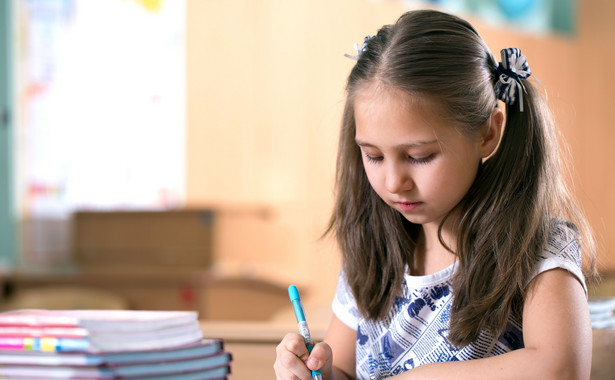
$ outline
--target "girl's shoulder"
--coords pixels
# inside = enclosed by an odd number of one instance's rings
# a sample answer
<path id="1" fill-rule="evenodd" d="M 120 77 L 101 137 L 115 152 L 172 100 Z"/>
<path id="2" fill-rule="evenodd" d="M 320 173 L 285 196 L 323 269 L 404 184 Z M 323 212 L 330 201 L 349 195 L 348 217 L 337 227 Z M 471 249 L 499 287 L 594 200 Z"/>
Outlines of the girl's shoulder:
<path id="1" fill-rule="evenodd" d="M 537 275 L 549 270 L 558 268 L 567 270 L 579 280 L 587 293 L 587 289 L 582 267 L 581 242 L 579 231 L 575 224 L 569 221 L 559 218 L 553 218 L 551 221 L 550 229 L 543 248 L 539 253 L 533 274 L 529 280 L 533 279 Z"/>
<path id="2" fill-rule="evenodd" d="M 554 257 L 559 257 L 570 260 L 580 266 L 581 266 L 581 244 L 579 231 L 575 224 L 567 220 L 559 218 L 552 218 L 548 236 L 543 248 L 539 256 L 542 259 L 548 259 Z"/>
<path id="3" fill-rule="evenodd" d="M 357 330 L 358 326 L 358 321 L 362 318 L 358 308 L 357 303 L 348 284 L 344 270 L 342 269 L 339 274 L 334 299 L 332 303 L 332 311 L 342 322 L 352 329 Z"/>

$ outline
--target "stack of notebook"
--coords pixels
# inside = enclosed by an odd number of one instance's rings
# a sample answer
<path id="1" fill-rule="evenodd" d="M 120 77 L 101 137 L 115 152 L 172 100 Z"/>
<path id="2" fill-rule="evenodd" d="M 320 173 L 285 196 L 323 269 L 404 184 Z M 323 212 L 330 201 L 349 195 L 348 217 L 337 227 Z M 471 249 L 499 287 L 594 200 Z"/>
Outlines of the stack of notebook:
<path id="1" fill-rule="evenodd" d="M 592 327 L 595 329 L 603 329 L 615 327 L 615 297 L 590 297 L 588 302 Z"/>
<path id="2" fill-rule="evenodd" d="M 163 311 L 96 310 L 17 310 L 0 313 L 0 379 L 126 379 L 179 380 L 226 379 L 230 371 L 231 354 L 223 350 L 223 342 L 218 339 L 204 338 L 198 324 L 197 312 Z"/>

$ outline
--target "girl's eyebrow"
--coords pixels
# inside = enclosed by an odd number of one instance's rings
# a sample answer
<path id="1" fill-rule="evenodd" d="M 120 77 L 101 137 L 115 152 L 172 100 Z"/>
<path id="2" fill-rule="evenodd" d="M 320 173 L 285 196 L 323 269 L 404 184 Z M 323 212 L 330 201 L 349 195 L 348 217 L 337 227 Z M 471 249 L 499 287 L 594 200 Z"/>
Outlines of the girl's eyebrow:
<path id="1" fill-rule="evenodd" d="M 403 148 L 410 148 L 422 146 L 426 145 L 435 144 L 439 142 L 437 139 L 433 139 L 435 140 L 425 141 L 417 141 L 412 143 L 402 144 L 397 145 L 396 147 Z M 371 147 L 376 148 L 378 147 L 370 143 L 362 141 L 358 139 L 355 139 L 356 144 L 361 147 Z"/>

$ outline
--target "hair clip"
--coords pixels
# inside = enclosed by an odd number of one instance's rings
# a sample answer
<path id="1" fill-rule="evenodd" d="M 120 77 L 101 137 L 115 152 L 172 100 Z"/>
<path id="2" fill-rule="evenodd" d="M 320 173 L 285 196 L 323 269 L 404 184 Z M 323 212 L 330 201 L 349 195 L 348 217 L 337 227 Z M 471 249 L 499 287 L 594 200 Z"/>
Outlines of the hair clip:
<path id="1" fill-rule="evenodd" d="M 344 54 L 345 57 L 358 61 L 362 53 L 365 51 L 367 47 L 367 43 L 370 39 L 374 37 L 375 36 L 366 36 L 364 39 L 362 46 L 361 45 L 360 47 L 358 43 L 354 43 L 354 49 L 356 53 L 356 57 L 348 54 Z"/>
<path id="2" fill-rule="evenodd" d="M 532 75 L 525 56 L 521 54 L 520 49 L 515 48 L 501 49 L 501 58 L 502 60 L 496 68 L 497 78 L 494 88 L 497 97 L 508 105 L 512 105 L 519 101 L 520 107 L 520 111 L 523 112 L 523 93 L 526 89 L 520 80 L 527 78 Z"/>

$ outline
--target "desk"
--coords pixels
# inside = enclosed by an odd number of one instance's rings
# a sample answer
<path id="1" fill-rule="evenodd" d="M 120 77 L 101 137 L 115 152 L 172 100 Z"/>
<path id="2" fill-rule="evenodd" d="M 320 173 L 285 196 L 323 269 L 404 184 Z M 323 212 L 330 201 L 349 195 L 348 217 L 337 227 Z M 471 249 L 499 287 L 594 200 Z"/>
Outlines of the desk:
<path id="1" fill-rule="evenodd" d="M 594 329 L 593 332 L 592 368 L 591 375 L 591 380 L 611 380 L 615 378 L 615 328 L 611 328 L 609 329 Z"/>
<path id="2" fill-rule="evenodd" d="M 273 370 L 273 365 L 276 356 L 275 349 L 286 333 L 297 331 L 297 325 L 291 321 L 282 323 L 270 322 L 232 322 L 200 321 L 201 329 L 206 337 L 219 338 L 224 339 L 225 349 L 232 353 L 233 361 L 231 366 L 232 372 L 230 379 L 234 380 L 275 379 L 275 374 Z M 321 323 L 316 322 L 310 328 L 314 341 L 321 341 L 324 337 L 327 328 Z"/>

